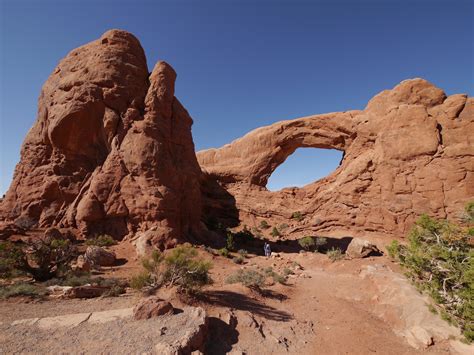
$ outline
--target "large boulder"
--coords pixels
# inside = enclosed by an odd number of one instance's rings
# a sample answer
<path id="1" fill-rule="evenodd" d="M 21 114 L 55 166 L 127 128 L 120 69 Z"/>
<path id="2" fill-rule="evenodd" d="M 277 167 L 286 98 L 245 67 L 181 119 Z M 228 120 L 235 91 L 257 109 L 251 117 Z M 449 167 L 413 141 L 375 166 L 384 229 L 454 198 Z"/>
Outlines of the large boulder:
<path id="1" fill-rule="evenodd" d="M 135 307 L 133 311 L 133 316 L 135 320 L 148 319 L 154 317 L 160 316 L 166 314 L 172 314 L 174 310 L 172 305 L 168 302 L 163 300 L 158 297 L 154 296 L 150 296 L 141 300 Z"/>
<path id="2" fill-rule="evenodd" d="M 353 238 L 349 244 L 346 251 L 346 255 L 351 258 L 363 258 L 372 255 L 381 255 L 380 251 L 375 244 L 373 244 L 366 240 L 359 238 Z"/>
<path id="3" fill-rule="evenodd" d="M 144 52 L 138 40 L 127 31 L 109 30 L 101 38 L 71 51 L 58 65 L 43 86 L 38 105 L 38 117 L 23 143 L 20 161 L 16 167 L 13 181 L 0 206 L 0 220 L 15 220 L 31 227 L 77 227 L 84 236 L 105 233 L 118 239 L 141 230 L 147 230 L 154 226 L 159 226 L 160 235 L 156 235 L 153 242 L 167 248 L 196 234 L 201 230 L 200 176 L 201 172 L 196 159 L 191 132 L 192 118 L 174 95 L 176 74 L 168 63 L 158 61 L 150 76 Z"/>
<path id="4" fill-rule="evenodd" d="M 113 266 L 116 261 L 116 256 L 114 252 L 105 249 L 101 247 L 95 246 L 88 246 L 84 255 L 84 262 L 86 262 L 93 266 Z"/>
<path id="5" fill-rule="evenodd" d="M 155 354 L 166 355 L 179 355 L 190 354 L 195 351 L 197 352 L 205 350 L 204 348 L 208 334 L 209 326 L 208 319 L 205 311 L 199 307 L 186 307 L 183 311 L 187 318 L 186 322 L 183 326 L 185 331 L 180 337 L 175 336 L 174 338 L 164 337 L 160 337 L 160 341 L 155 346 Z"/>

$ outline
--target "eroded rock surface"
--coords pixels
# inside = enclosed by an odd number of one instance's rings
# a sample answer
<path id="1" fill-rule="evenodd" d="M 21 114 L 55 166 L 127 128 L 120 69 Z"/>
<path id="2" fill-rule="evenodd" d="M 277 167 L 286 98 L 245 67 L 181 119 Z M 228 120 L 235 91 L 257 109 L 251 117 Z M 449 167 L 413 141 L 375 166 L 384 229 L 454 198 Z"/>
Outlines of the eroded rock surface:
<path id="1" fill-rule="evenodd" d="M 127 31 L 111 30 L 95 41 L 71 51 L 58 65 L 43 86 L 38 105 L 38 117 L 23 143 L 20 162 L 16 168 L 12 184 L 0 206 L 0 219 L 17 221 L 23 225 L 44 227 L 53 226 L 77 227 L 84 234 L 107 233 L 119 238 L 138 230 L 146 230 L 152 226 L 158 228 L 153 243 L 164 247 L 172 245 L 199 229 L 200 207 L 199 166 L 196 159 L 191 133 L 192 119 L 174 95 L 175 72 L 167 63 L 158 61 L 150 76 L 144 52 L 138 40 Z"/>
<path id="2" fill-rule="evenodd" d="M 252 226 L 265 219 L 273 225 L 290 222 L 293 212 L 300 211 L 304 218 L 289 229 L 289 234 L 325 231 L 372 231 L 389 234 L 404 234 L 419 214 L 425 213 L 442 218 L 455 218 L 465 202 L 474 197 L 474 99 L 460 94 L 447 97 L 443 91 L 423 79 L 405 80 L 391 90 L 384 91 L 372 98 L 364 110 L 325 114 L 278 122 L 272 125 L 260 128 L 218 149 L 210 149 L 198 152 L 198 160 L 207 177 L 204 186 L 204 211 L 228 223 L 232 218 Z M 277 192 L 270 192 L 265 187 L 270 174 L 299 147 L 335 149 L 345 152 L 340 166 L 329 176 L 301 188 L 287 188 Z"/>
<path id="3" fill-rule="evenodd" d="M 214 219 L 226 226 L 241 224 L 256 226 L 265 219 L 272 225 L 289 224 L 285 236 L 316 232 L 377 232 L 381 234 L 404 234 L 419 214 L 425 213 L 442 218 L 455 217 L 465 202 L 474 198 L 474 100 L 462 94 L 447 97 L 443 91 L 423 79 L 407 80 L 373 98 L 364 110 L 332 113 L 279 122 L 255 130 L 220 149 L 211 149 L 195 154 L 191 131 L 192 119 L 174 95 L 176 72 L 167 64 L 159 61 L 149 74 L 144 52 L 138 40 L 127 31 L 111 30 L 95 41 L 71 51 L 58 65 L 43 86 L 38 104 L 38 118 L 25 139 L 10 189 L 0 203 L 0 231 L 13 222 L 24 230 L 34 227 L 77 228 L 84 237 L 104 232 L 120 239 L 129 234 L 141 255 L 153 248 L 167 248 L 184 241 L 204 237 L 201 220 Z M 288 188 L 275 193 L 264 188 L 271 173 L 299 147 L 335 149 L 345 152 L 339 168 L 327 177 L 301 188 Z M 0 239 L 8 238 L 12 231 L 2 231 Z M 297 221 L 291 218 L 296 210 L 302 215 Z"/>

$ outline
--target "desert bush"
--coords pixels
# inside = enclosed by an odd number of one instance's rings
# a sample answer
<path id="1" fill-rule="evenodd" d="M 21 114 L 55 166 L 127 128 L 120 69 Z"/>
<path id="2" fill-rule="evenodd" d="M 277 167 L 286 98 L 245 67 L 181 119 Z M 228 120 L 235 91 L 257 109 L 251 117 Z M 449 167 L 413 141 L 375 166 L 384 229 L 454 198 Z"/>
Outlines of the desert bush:
<path id="1" fill-rule="evenodd" d="M 133 276 L 132 277 L 130 281 L 130 287 L 137 290 L 141 290 L 145 287 L 152 284 L 152 279 L 151 274 L 147 271 L 141 271 L 141 272 Z"/>
<path id="2" fill-rule="evenodd" d="M 270 226 L 266 220 L 262 220 L 260 223 L 259 227 L 262 229 L 266 229 L 270 228 Z"/>
<path id="3" fill-rule="evenodd" d="M 467 203 L 465 207 L 464 211 L 461 218 L 462 222 L 466 223 L 466 224 L 470 225 L 474 224 L 474 201 L 470 201 L 472 202 Z M 471 236 L 474 235 L 474 229 L 470 227 L 469 231 L 473 234 L 470 234 Z"/>
<path id="4" fill-rule="evenodd" d="M 190 294 L 197 292 L 203 286 L 211 283 L 209 271 L 212 266 L 211 263 L 198 258 L 197 250 L 190 245 L 180 245 L 165 255 L 155 250 L 150 259 L 144 259 L 142 263 L 145 271 L 135 276 L 130 283 L 132 288 L 141 289 L 147 286 L 151 288 L 158 288 L 162 286 L 177 286 L 179 292 Z"/>
<path id="5" fill-rule="evenodd" d="M 294 219 L 299 222 L 303 220 L 304 218 L 301 213 L 302 212 L 296 211 L 295 213 L 294 211 L 291 217 L 293 219 Z"/>
<path id="6" fill-rule="evenodd" d="M 85 274 L 83 275 L 73 275 L 67 276 L 63 279 L 52 279 L 47 283 L 49 283 L 54 280 L 58 281 L 56 284 L 64 286 L 71 286 L 73 287 L 80 286 L 88 284 L 92 284 L 94 283 L 94 279 L 92 278 L 90 274 Z"/>
<path id="7" fill-rule="evenodd" d="M 315 245 L 315 242 L 312 236 L 306 236 L 298 240 L 298 244 L 304 249 L 308 251 L 312 249 Z"/>
<path id="8" fill-rule="evenodd" d="M 226 248 L 222 248 L 217 251 L 219 255 L 220 255 L 224 257 L 229 257 L 230 255 L 230 253 L 228 249 Z"/>
<path id="9" fill-rule="evenodd" d="M 105 235 L 100 235 L 94 238 L 88 239 L 86 240 L 85 244 L 88 245 L 92 245 L 101 247 L 105 247 L 114 245 L 117 243 L 110 235 L 104 234 Z"/>
<path id="10" fill-rule="evenodd" d="M 278 227 L 273 227 L 271 234 L 273 237 L 277 237 L 281 236 L 281 234 L 277 228 Z"/>
<path id="11" fill-rule="evenodd" d="M 241 256 L 237 256 L 233 258 L 232 261 L 237 264 L 243 264 L 244 260 L 245 259 Z"/>
<path id="12" fill-rule="evenodd" d="M 328 258 L 333 262 L 339 260 L 343 258 L 344 256 L 340 248 L 331 248 L 327 253 Z"/>
<path id="13" fill-rule="evenodd" d="M 408 245 L 402 245 L 394 240 L 387 248 L 390 256 L 399 261 L 401 265 L 406 271 L 406 275 L 415 285 L 418 289 L 429 294 L 440 307 L 440 315 L 445 319 L 460 326 L 467 341 L 474 341 L 474 250 L 469 226 L 464 227 L 445 220 L 437 220 L 422 214 L 408 235 Z M 474 207 L 470 203 L 466 208 L 466 214 Z"/>
<path id="14" fill-rule="evenodd" d="M 25 273 L 26 269 L 27 261 L 26 256 L 21 247 L 11 242 L 6 241 L 4 242 L 0 242 L 0 278 L 6 278 L 15 277 Z"/>
<path id="15" fill-rule="evenodd" d="M 27 271 L 32 275 L 35 280 L 40 281 L 44 281 L 54 277 L 60 276 L 66 273 L 70 270 L 70 263 L 77 255 L 77 251 L 76 249 L 69 240 L 55 239 L 50 240 L 39 240 L 33 243 L 29 248 L 28 253 L 31 257 L 36 267 L 31 267 L 28 265 Z"/>
<path id="16" fill-rule="evenodd" d="M 227 232 L 226 245 L 226 249 L 230 251 L 234 251 L 235 249 L 235 247 L 234 234 L 230 231 Z"/>
<path id="17" fill-rule="evenodd" d="M 0 287 L 0 298 L 7 298 L 16 296 L 20 296 L 41 297 L 46 295 L 46 291 L 42 286 L 25 283 L 18 283 L 13 285 L 3 286 Z"/>
<path id="18" fill-rule="evenodd" d="M 279 230 L 283 231 L 287 229 L 289 226 L 288 224 L 284 223 L 283 223 L 278 226 Z"/>
<path id="19" fill-rule="evenodd" d="M 239 248 L 238 253 L 241 257 L 246 258 L 248 257 L 248 251 L 244 249 L 240 249 Z"/>
<path id="20" fill-rule="evenodd" d="M 2 277 L 7 277 L 17 273 L 25 273 L 29 274 L 37 281 L 45 281 L 54 277 L 63 275 L 69 271 L 70 267 L 69 263 L 77 256 L 77 250 L 68 239 L 45 239 L 35 240 L 33 243 L 25 247 L 9 242 L 0 242 L 0 273 Z"/>
<path id="21" fill-rule="evenodd" d="M 125 287 L 124 285 L 120 284 L 114 284 L 116 285 L 112 285 L 103 295 L 105 297 L 117 297 L 126 292 Z"/>
<path id="22" fill-rule="evenodd" d="M 260 291 L 264 287 L 265 281 L 265 276 L 256 270 L 238 270 L 237 273 L 230 275 L 225 281 L 230 284 L 237 283 L 241 283 L 245 286 L 251 289 L 256 291 Z"/>
<path id="23" fill-rule="evenodd" d="M 324 247 L 327 245 L 327 238 L 323 237 L 316 237 L 315 240 L 315 251 L 319 251 Z"/>
<path id="24" fill-rule="evenodd" d="M 291 269 L 287 268 L 284 268 L 283 273 L 283 274 L 286 278 L 288 275 L 293 275 L 294 273 Z"/>
<path id="25" fill-rule="evenodd" d="M 270 277 L 274 280 L 273 281 L 278 283 L 285 284 L 287 279 L 286 275 L 281 275 L 274 271 L 272 267 L 268 267 L 264 269 L 264 272 L 265 276 Z"/>

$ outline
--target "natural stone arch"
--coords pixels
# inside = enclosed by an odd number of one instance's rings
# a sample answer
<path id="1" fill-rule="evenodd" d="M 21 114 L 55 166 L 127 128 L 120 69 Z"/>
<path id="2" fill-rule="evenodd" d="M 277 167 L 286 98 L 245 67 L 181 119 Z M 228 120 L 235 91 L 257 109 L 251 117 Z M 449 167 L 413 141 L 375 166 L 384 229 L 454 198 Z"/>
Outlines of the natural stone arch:
<path id="1" fill-rule="evenodd" d="M 352 118 L 358 111 L 338 113 L 306 117 L 298 119 L 279 122 L 270 126 L 263 127 L 253 131 L 241 138 L 219 149 L 209 149 L 198 153 L 198 159 L 205 172 L 211 175 L 217 175 L 222 182 L 244 182 L 262 187 L 266 186 L 269 177 L 277 167 L 283 163 L 297 148 L 311 148 L 336 149 L 344 152 L 350 145 L 355 137 Z"/>

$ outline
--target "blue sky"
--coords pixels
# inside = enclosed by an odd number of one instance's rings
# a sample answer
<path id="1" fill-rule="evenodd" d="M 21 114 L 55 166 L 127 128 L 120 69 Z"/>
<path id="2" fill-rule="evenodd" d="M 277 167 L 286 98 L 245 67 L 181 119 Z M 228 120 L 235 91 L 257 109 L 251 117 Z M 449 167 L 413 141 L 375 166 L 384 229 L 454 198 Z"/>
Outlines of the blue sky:
<path id="1" fill-rule="evenodd" d="M 424 77 L 449 93 L 474 93 L 473 66 L 473 0 L 405 0 L 259 1 L 182 1 L 34 0 L 0 0 L 0 175 L 0 194 L 8 188 L 24 137 L 36 118 L 37 100 L 42 85 L 59 60 L 72 49 L 97 38 L 109 28 L 121 28 L 134 33 L 140 40 L 147 55 L 149 69 L 158 60 L 167 60 L 178 72 L 176 94 L 194 118 L 193 135 L 197 150 L 221 146 L 257 127 L 281 120 L 312 114 L 362 108 L 373 95 L 407 78 Z M 323 176 L 337 166 L 338 160 L 309 158 L 304 154 L 285 174 L 284 164 L 278 169 L 280 185 L 295 185 L 294 172 L 299 170 L 311 177 Z"/>

